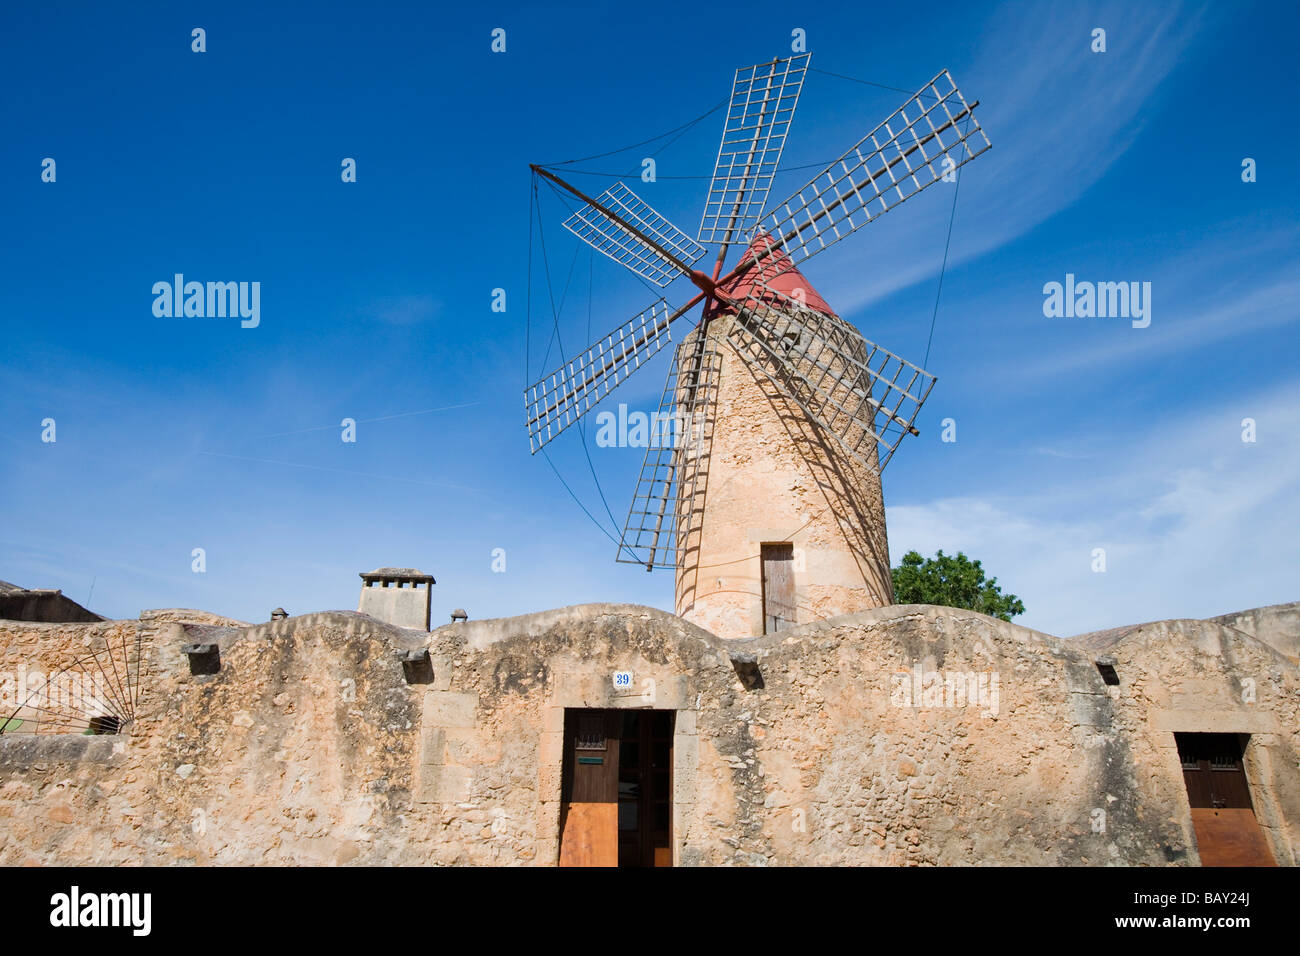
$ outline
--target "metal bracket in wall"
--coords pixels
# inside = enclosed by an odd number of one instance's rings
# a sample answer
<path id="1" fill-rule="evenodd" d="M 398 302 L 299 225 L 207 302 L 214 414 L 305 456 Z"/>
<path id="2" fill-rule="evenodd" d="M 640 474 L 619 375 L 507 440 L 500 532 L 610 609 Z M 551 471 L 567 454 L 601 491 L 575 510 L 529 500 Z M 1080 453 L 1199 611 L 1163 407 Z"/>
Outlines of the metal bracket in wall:
<path id="1" fill-rule="evenodd" d="M 748 690 L 762 689 L 765 685 L 756 654 L 750 653 L 737 653 L 729 655 L 732 665 L 743 686 Z"/>
<path id="2" fill-rule="evenodd" d="M 434 673 L 429 652 L 427 648 L 406 651 L 401 654 L 401 658 L 405 679 L 408 684 L 428 684 L 434 681 Z"/>
<path id="3" fill-rule="evenodd" d="M 219 648 L 216 642 L 186 643 L 180 650 L 188 657 L 191 675 L 204 675 L 218 673 L 221 667 Z"/>

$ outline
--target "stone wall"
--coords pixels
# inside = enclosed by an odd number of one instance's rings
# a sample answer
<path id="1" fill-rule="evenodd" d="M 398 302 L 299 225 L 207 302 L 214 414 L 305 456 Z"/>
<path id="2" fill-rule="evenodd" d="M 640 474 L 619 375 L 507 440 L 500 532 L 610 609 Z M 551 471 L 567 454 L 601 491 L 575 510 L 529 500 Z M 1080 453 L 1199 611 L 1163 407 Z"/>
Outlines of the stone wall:
<path id="1" fill-rule="evenodd" d="M 72 623 L 85 623 L 103 621 L 103 617 L 90 611 L 67 597 L 59 590 L 32 590 L 6 586 L 0 581 L 0 619 L 33 622 Z"/>
<path id="2" fill-rule="evenodd" d="M 969 612 L 917 605 L 865 611 L 746 641 L 723 640 L 665 612 L 628 605 L 585 605 L 509 619 L 452 623 L 430 633 L 397 628 L 353 612 L 324 612 L 251 627 L 178 621 L 0 627 L 0 654 L 60 661 L 91 627 L 145 628 L 143 678 L 132 723 L 119 735 L 0 734 L 0 863 L 490 864 L 551 865 L 557 861 L 563 714 L 568 707 L 654 707 L 676 711 L 673 764 L 674 863 L 683 864 L 1193 864 L 1198 862 L 1172 736 L 1174 730 L 1239 730 L 1252 734 L 1247 760 L 1258 812 L 1280 862 L 1294 863 L 1300 839 L 1300 783 L 1296 669 L 1285 658 L 1244 634 L 1210 622 L 1163 622 L 1111 637 L 1065 641 Z M 181 647 L 196 640 L 218 644 L 222 668 L 215 674 L 193 676 Z M 1114 661 L 1122 683 L 1107 688 L 1093 662 L 1100 655 Z M 432 675 L 411 668 L 402 660 L 428 647 Z M 632 671 L 631 687 L 615 690 L 613 671 Z M 1254 680 L 1254 700 L 1241 698 L 1244 679 Z"/>
<path id="3" fill-rule="evenodd" d="M 1268 645 L 1290 659 L 1294 663 L 1300 663 L 1300 603 L 1289 603 L 1259 608 L 1223 615 L 1212 620 L 1240 631 Z"/>
<path id="4" fill-rule="evenodd" d="M 1191 819 L 1174 738 L 1175 732 L 1250 734 L 1243 758 L 1255 813 L 1277 862 L 1291 866 L 1300 861 L 1300 686 L 1296 665 L 1277 650 L 1217 620 L 1167 620 L 1101 635 L 1089 635 L 1075 640 L 1096 657 L 1113 665 L 1120 682 L 1114 690 L 1115 725 L 1145 773 L 1140 782 L 1140 801 L 1181 826 L 1196 861 Z"/>

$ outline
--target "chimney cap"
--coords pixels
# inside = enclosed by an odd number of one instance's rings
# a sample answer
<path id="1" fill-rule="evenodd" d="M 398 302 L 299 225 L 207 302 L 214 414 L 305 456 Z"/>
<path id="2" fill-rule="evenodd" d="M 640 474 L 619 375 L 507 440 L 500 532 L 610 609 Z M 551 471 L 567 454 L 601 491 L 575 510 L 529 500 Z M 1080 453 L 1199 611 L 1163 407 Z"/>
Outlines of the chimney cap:
<path id="1" fill-rule="evenodd" d="M 411 568 L 382 567 L 368 572 L 362 572 L 358 575 L 365 581 L 389 579 L 419 581 L 436 584 L 434 577 L 417 569 Z"/>
<path id="2" fill-rule="evenodd" d="M 464 609 L 458 608 L 451 613 L 451 619 L 453 622 L 460 621 L 466 621 L 468 617 L 467 613 Z"/>

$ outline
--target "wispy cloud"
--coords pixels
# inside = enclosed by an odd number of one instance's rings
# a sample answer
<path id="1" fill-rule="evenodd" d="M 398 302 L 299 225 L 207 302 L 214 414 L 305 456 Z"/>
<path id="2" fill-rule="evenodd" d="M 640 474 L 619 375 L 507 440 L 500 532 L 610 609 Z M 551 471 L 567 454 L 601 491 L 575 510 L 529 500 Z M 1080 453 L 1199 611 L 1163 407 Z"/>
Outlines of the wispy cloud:
<path id="1" fill-rule="evenodd" d="M 895 563 L 904 551 L 962 550 L 981 559 L 1005 588 L 1023 597 L 1029 610 L 1022 623 L 1060 636 L 1165 617 L 1201 617 L 1258 605 L 1300 599 L 1295 570 L 1295 541 L 1300 522 L 1300 381 L 1268 392 L 1244 397 L 1231 408 L 1206 408 L 1180 419 L 1155 423 L 1089 465 L 1087 471 L 1045 487 L 1035 475 L 1031 494 L 974 496 L 890 507 L 890 538 Z M 1258 442 L 1241 442 L 1241 418 L 1257 420 Z M 1092 571 L 1094 548 L 1105 549 L 1106 573 Z"/>
<path id="2" fill-rule="evenodd" d="M 367 318 L 377 320 L 386 324 L 403 326 L 419 324 L 433 320 L 440 312 L 440 303 L 430 294 L 414 294 L 379 299 L 369 304 L 360 310 L 360 314 Z"/>
<path id="3" fill-rule="evenodd" d="M 1090 458 L 1095 456 L 1084 453 L 1062 451 L 1057 449 L 1045 446 L 1041 446 L 1029 450 L 1027 454 L 1041 455 L 1046 456 L 1069 460 L 1081 460 Z"/>
<path id="4" fill-rule="evenodd" d="M 1160 305 L 1160 320 L 1146 329 L 1118 329 L 1121 335 L 1097 345 L 1049 354 L 1026 370 L 1032 377 L 1053 376 L 1063 371 L 1098 365 L 1111 365 L 1128 360 L 1150 361 L 1169 353 L 1197 348 L 1222 340 L 1300 321 L 1300 269 L 1290 263 L 1285 269 L 1267 278 L 1264 285 L 1241 295 L 1215 297 L 1206 303 L 1204 287 L 1188 288 L 1171 303 Z"/>
<path id="5" fill-rule="evenodd" d="M 242 456 L 200 450 L 199 455 L 252 463 L 276 465 L 344 475 L 349 475 L 379 480 L 412 483 L 426 486 L 451 489 L 481 494 L 483 490 L 475 487 L 402 476 L 378 474 L 298 462 Z"/>
<path id="6" fill-rule="evenodd" d="M 1004 245 L 1077 201 L 1130 147 L 1156 101 L 1155 91 L 1177 66 L 1205 17 L 1201 11 L 1178 6 L 1161 7 L 1121 4 L 1082 7 L 1072 4 L 1021 3 L 1002 7 L 973 46 L 980 51 L 974 63 L 953 71 L 967 98 L 982 101 L 977 113 L 995 148 L 965 167 L 949 267 Z M 938 269 L 951 203 L 933 201 L 947 186 L 932 186 L 928 198 L 913 202 L 872 225 L 871 268 L 848 279 L 822 281 L 820 270 L 813 281 L 843 313 L 851 313 L 902 288 L 933 276 Z M 1094 55 L 1089 49 L 1091 29 L 1107 26 L 1107 53 Z"/>
<path id="7" fill-rule="evenodd" d="M 480 404 L 478 401 L 460 403 L 413 411 L 397 413 L 371 418 L 356 420 L 356 424 L 366 424 L 383 422 L 401 418 L 462 409 L 476 406 Z M 253 436 L 254 439 L 274 438 L 328 430 L 338 430 L 340 424 L 330 423 L 324 425 L 312 426 L 264 435 Z"/>
<path id="8" fill-rule="evenodd" d="M 1225 225 L 1201 240 L 1188 243 L 1184 237 L 1178 237 L 1179 252 L 1142 273 L 1151 283 L 1151 325 L 1136 330 L 1124 319 L 1041 319 L 1045 322 L 1112 323 L 1104 339 L 1091 345 L 1063 350 L 1044 350 L 1038 361 L 1022 371 L 1030 378 L 1053 377 L 1065 371 L 1134 360 L 1151 361 L 1167 355 L 1300 321 L 1300 260 L 1292 252 L 1300 243 L 1300 229 L 1290 226 L 1262 229 L 1250 222 Z M 1151 236 L 1150 245 L 1157 246 L 1168 237 Z M 1217 280 L 1206 281 L 1207 269 L 1212 267 Z M 1064 272 L 1046 278 L 1061 282 Z M 1033 308 L 1041 308 L 1041 298 L 1034 298 Z M 1278 262 L 1279 252 L 1290 257 Z M 1080 275 L 1080 280 L 1097 277 Z"/>

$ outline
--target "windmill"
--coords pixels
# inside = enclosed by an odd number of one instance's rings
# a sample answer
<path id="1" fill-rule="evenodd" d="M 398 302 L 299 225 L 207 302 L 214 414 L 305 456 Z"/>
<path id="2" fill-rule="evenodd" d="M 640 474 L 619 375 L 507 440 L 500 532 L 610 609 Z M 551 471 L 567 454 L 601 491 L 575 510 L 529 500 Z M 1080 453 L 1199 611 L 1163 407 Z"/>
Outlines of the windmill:
<path id="1" fill-rule="evenodd" d="M 879 476 L 905 434 L 918 434 L 913 422 L 936 380 L 931 374 L 864 338 L 812 289 L 797 267 L 919 192 L 944 180 L 991 145 L 947 69 L 941 72 L 789 198 L 769 206 L 767 201 L 800 96 L 810 53 L 737 69 L 712 178 L 694 239 L 620 182 L 593 198 L 540 165 L 532 171 L 583 202 L 563 225 L 590 246 L 662 289 L 683 276 L 696 288 L 693 297 L 676 309 L 663 296 L 525 391 L 526 420 L 533 454 L 576 422 L 669 343 L 671 325 L 700 305 L 700 320 L 672 355 L 656 421 L 671 424 L 672 440 L 649 442 L 616 560 L 677 571 L 677 612 L 726 637 L 780 630 L 797 621 L 892 603 Z M 725 274 L 728 252 L 743 240 L 745 249 Z M 716 246 L 711 274 L 695 267 Z"/>

